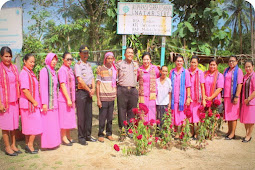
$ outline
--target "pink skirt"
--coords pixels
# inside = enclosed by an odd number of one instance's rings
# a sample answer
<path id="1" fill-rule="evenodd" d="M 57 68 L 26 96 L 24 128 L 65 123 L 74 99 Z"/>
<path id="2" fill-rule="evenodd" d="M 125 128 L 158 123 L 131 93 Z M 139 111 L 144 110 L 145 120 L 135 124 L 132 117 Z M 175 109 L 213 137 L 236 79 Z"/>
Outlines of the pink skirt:
<path id="1" fill-rule="evenodd" d="M 192 103 L 191 101 L 190 108 L 192 113 L 192 117 L 189 119 L 190 123 L 198 123 L 200 121 L 199 117 L 200 111 L 198 110 L 201 104 L 195 101 L 193 101 Z"/>
<path id="2" fill-rule="evenodd" d="M 186 117 L 186 114 L 185 116 L 184 111 L 179 111 L 179 103 L 175 103 L 174 106 L 174 110 L 172 110 L 172 121 L 175 126 L 181 126 L 183 122 Z"/>
<path id="3" fill-rule="evenodd" d="M 77 127 L 76 122 L 75 108 L 71 107 L 67 107 L 69 106 L 64 102 L 60 102 L 60 100 L 58 104 L 59 113 L 59 117 L 60 129 L 73 129 Z"/>
<path id="4" fill-rule="evenodd" d="M 42 123 L 41 114 L 39 108 L 36 108 L 35 112 L 31 113 L 28 109 L 20 109 L 21 114 L 22 128 L 22 133 L 26 135 L 37 135 L 42 133 Z"/>
<path id="5" fill-rule="evenodd" d="M 10 131 L 17 129 L 18 129 L 19 125 L 19 107 L 18 102 L 11 102 L 13 103 L 9 103 L 9 108 L 8 110 L 7 108 L 5 113 L 0 113 L 0 129 L 5 130 L 12 130 Z"/>
<path id="6" fill-rule="evenodd" d="M 53 109 L 55 110 L 48 110 L 47 113 L 42 112 L 41 114 L 42 118 L 42 123 L 43 131 L 41 137 L 41 148 L 52 148 L 56 147 L 61 144 L 61 139 L 59 123 L 59 118 L 58 109 Z"/>
<path id="7" fill-rule="evenodd" d="M 254 105 L 250 106 L 252 105 L 247 106 L 246 104 L 242 104 L 242 106 L 240 114 L 240 122 L 246 124 L 254 124 L 255 122 L 255 107 Z"/>
<path id="8" fill-rule="evenodd" d="M 144 97 L 144 104 L 148 107 L 149 111 L 148 113 L 144 118 L 145 121 L 150 121 L 152 119 L 156 120 L 156 100 L 149 100 L 149 97 Z"/>
<path id="9" fill-rule="evenodd" d="M 239 118 L 240 100 L 238 100 L 238 103 L 234 105 L 235 104 L 231 103 L 231 98 L 229 97 L 225 97 L 224 100 L 224 119 L 227 121 L 233 121 L 238 119 Z"/>

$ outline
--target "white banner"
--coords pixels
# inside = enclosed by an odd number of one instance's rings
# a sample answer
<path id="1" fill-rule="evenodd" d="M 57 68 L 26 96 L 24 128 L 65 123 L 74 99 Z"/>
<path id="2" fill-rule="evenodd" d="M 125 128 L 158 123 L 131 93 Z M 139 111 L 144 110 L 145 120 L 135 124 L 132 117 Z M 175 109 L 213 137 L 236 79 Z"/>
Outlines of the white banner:
<path id="1" fill-rule="evenodd" d="M 118 5 L 117 34 L 132 34 L 151 35 L 155 35 L 170 36 L 172 32 L 172 19 L 173 7 L 171 4 L 157 3 L 131 3 L 119 2 Z"/>
<path id="2" fill-rule="evenodd" d="M 7 46 L 11 48 L 14 53 L 19 52 L 22 48 L 23 43 L 22 24 L 22 8 L 5 8 L 0 11 L 0 47 Z"/>

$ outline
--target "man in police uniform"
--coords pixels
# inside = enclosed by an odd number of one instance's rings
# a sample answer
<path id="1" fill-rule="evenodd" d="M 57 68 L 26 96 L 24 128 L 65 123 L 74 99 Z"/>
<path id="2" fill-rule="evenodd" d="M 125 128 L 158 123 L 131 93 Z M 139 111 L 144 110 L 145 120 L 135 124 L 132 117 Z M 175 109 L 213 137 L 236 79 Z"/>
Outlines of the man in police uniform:
<path id="1" fill-rule="evenodd" d="M 94 95 L 95 91 L 95 85 L 93 72 L 91 66 L 87 61 L 87 60 L 89 56 L 89 50 L 87 46 L 83 45 L 82 45 L 79 50 L 79 54 L 81 59 L 79 62 L 75 64 L 75 73 L 77 80 L 78 84 L 76 94 L 77 118 L 78 116 L 78 140 L 81 145 L 87 145 L 87 141 L 96 142 L 97 140 L 91 137 L 92 119 L 92 96 Z"/>
<path id="2" fill-rule="evenodd" d="M 116 67 L 118 71 L 118 80 L 117 95 L 118 115 L 118 119 L 119 127 L 121 131 L 124 126 L 123 122 L 126 121 L 129 123 L 131 118 L 134 118 L 134 114 L 132 111 L 132 109 L 137 107 L 138 97 L 138 92 L 136 88 L 137 82 L 137 71 L 139 67 L 138 63 L 135 61 L 133 61 L 134 53 L 133 49 L 130 47 L 128 47 L 125 52 L 125 59 L 121 60 L 116 63 Z M 121 142 L 125 139 L 125 134 L 121 134 L 120 139 Z"/>

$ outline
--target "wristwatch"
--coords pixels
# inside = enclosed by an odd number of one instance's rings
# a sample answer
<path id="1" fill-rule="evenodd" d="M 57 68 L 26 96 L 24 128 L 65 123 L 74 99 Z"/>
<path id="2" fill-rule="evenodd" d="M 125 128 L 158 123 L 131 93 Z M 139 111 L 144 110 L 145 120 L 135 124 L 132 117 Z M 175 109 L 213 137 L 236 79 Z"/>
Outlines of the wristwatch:
<path id="1" fill-rule="evenodd" d="M 235 95 L 234 98 L 238 98 L 240 97 Z"/>

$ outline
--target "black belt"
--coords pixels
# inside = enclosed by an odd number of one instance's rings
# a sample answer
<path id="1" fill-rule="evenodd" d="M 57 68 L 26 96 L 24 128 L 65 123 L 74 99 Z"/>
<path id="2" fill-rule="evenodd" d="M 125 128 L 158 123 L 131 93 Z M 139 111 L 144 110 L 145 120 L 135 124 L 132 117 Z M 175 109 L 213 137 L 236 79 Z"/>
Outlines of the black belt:
<path id="1" fill-rule="evenodd" d="M 137 88 L 136 87 L 128 86 L 121 86 L 119 85 L 118 87 L 129 89 L 133 88 Z"/>

